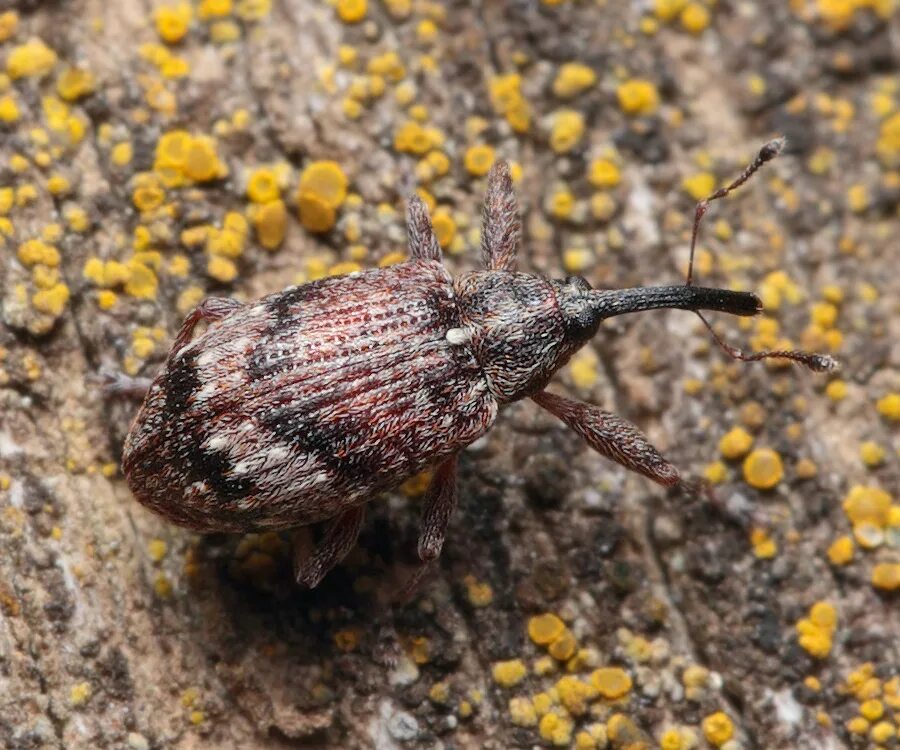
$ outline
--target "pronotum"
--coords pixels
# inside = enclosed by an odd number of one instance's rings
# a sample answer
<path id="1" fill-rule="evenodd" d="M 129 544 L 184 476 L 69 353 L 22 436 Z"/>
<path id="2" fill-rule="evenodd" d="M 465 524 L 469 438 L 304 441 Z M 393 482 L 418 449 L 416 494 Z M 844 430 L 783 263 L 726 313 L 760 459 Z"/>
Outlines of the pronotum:
<path id="1" fill-rule="evenodd" d="M 423 564 L 438 557 L 456 500 L 457 455 L 490 429 L 503 405 L 528 397 L 563 421 L 600 454 L 669 487 L 680 482 L 679 474 L 633 425 L 608 411 L 545 391 L 556 370 L 597 333 L 602 319 L 662 307 L 750 316 L 761 311 L 761 301 L 751 293 L 693 286 L 690 270 L 685 285 L 600 291 L 578 276 L 556 281 L 515 269 L 521 227 L 508 167 L 499 161 L 490 172 L 483 213 L 482 252 L 485 269 L 451 277 L 442 264 L 441 253 L 424 203 L 413 197 L 408 210 L 409 260 L 396 266 L 310 282 L 245 304 L 226 298 L 208 298 L 188 315 L 126 438 L 123 469 L 136 499 L 172 522 L 202 532 L 241 532 L 327 523 L 317 547 L 294 560 L 297 581 L 312 588 L 352 549 L 362 524 L 366 502 L 427 468 L 434 469 L 424 502 L 418 553 Z M 782 140 L 767 143 L 738 179 L 696 206 L 691 262 L 697 233 L 710 201 L 727 195 L 779 152 Z M 748 355 L 715 338 L 728 354 L 743 361 L 784 356 L 818 371 L 833 369 L 835 362 L 827 356 L 794 351 L 771 351 Z M 199 321 L 209 324 L 203 333 L 191 338 Z"/>

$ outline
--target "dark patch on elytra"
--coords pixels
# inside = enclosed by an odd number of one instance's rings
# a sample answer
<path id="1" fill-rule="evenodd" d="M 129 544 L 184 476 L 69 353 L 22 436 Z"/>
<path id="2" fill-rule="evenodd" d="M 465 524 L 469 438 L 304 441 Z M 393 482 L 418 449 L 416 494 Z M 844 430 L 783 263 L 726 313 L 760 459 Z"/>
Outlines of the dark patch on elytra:
<path id="1" fill-rule="evenodd" d="M 286 325 L 297 317 L 298 308 L 320 293 L 320 283 L 312 283 L 293 287 L 271 296 L 267 302 L 267 307 L 274 319 L 268 328 L 272 331 L 282 331 Z"/>
<path id="2" fill-rule="evenodd" d="M 201 478 L 204 478 L 217 497 L 224 501 L 232 502 L 243 499 L 253 494 L 256 489 L 255 484 L 245 475 L 233 473 L 234 465 L 226 454 L 219 451 L 208 453 L 201 449 L 192 457 L 194 461 L 199 460 L 199 467 L 195 463 L 195 467 L 200 469 Z"/>
<path id="3" fill-rule="evenodd" d="M 189 400 L 202 387 L 196 365 L 196 351 L 193 350 L 172 358 L 167 367 L 164 384 L 166 412 L 170 415 L 175 416 L 182 414 L 187 410 Z"/>
<path id="4" fill-rule="evenodd" d="M 246 361 L 246 369 L 249 382 L 261 381 L 272 374 L 271 349 L 271 340 L 278 334 L 299 324 L 300 312 L 304 303 L 308 303 L 319 293 L 318 284 L 312 283 L 291 288 L 270 296 L 266 302 L 266 308 L 270 315 L 270 322 L 254 344 Z"/>
<path id="5" fill-rule="evenodd" d="M 269 431 L 281 441 L 290 445 L 296 453 L 314 456 L 336 475 L 351 484 L 365 483 L 378 473 L 383 461 L 378 450 L 367 441 L 367 450 L 347 451 L 346 444 L 366 429 L 368 419 L 365 414 L 341 419 L 323 420 L 316 417 L 316 408 L 306 404 L 302 407 L 290 404 L 271 409 L 261 421 L 261 428 Z"/>

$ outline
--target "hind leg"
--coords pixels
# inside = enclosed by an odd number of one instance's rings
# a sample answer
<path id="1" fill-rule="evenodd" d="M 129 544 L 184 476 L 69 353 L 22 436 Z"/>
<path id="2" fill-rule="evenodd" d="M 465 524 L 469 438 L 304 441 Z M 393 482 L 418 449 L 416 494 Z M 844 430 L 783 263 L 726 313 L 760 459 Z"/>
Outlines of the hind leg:
<path id="1" fill-rule="evenodd" d="M 244 305 L 233 299 L 228 298 L 210 297 L 202 301 L 185 319 L 173 345 L 173 351 L 179 350 L 189 342 L 197 323 L 203 321 L 209 323 L 219 320 L 235 312 Z"/>

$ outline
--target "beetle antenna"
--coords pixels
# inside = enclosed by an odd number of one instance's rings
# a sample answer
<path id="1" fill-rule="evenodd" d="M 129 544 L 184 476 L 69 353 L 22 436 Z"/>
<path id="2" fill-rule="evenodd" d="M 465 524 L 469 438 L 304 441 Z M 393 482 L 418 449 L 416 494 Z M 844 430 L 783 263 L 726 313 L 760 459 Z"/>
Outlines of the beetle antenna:
<path id="1" fill-rule="evenodd" d="M 701 223 L 712 201 L 723 198 L 742 185 L 767 162 L 775 158 L 783 149 L 786 143 L 786 138 L 782 136 L 766 143 L 760 150 L 755 158 L 745 169 L 739 177 L 727 186 L 716 191 L 704 200 L 699 201 L 696 207 L 691 240 L 689 262 L 686 281 L 686 285 L 690 286 L 692 282 L 695 249 Z"/>
<path id="2" fill-rule="evenodd" d="M 839 362 L 829 355 L 797 350 L 770 350 L 749 354 L 723 341 L 703 315 L 698 310 L 694 311 L 706 327 L 719 347 L 734 359 L 746 362 L 750 362 L 773 358 L 778 359 L 787 359 L 798 363 L 815 372 L 832 372 L 839 369 Z"/>

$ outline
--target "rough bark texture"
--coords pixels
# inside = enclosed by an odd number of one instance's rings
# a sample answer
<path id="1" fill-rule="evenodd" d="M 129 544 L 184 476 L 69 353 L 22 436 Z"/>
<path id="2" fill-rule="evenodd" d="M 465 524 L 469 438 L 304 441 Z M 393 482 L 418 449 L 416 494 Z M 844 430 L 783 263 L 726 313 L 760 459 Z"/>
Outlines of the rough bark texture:
<path id="1" fill-rule="evenodd" d="M 195 13 L 189 32 L 169 52 L 188 61 L 186 77 L 167 80 L 140 44 L 158 42 L 151 3 L 134 1 L 17 2 L 18 27 L 0 47 L 19 115 L 2 125 L 0 187 L 14 188 L 0 242 L 0 745 L 10 748 L 499 748 L 540 746 L 657 747 L 666 729 L 695 737 L 730 748 L 866 748 L 876 736 L 847 731 L 866 697 L 880 699 L 889 731 L 898 715 L 898 602 L 887 580 L 898 563 L 898 421 L 886 397 L 899 391 L 897 11 L 807 2 L 717 3 L 704 30 L 697 10 L 669 21 L 632 3 L 526 2 L 369 3 L 364 21 L 341 21 L 350 3 L 234 1 L 236 41 Z M 617 319 L 558 377 L 554 389 L 610 408 L 637 423 L 684 474 L 698 475 L 719 457 L 719 439 L 738 424 L 782 457 L 784 477 L 767 492 L 746 482 L 740 460 L 726 461 L 717 493 L 724 510 L 687 491 L 666 491 L 603 460 L 530 401 L 507 408 L 491 433 L 460 458 L 460 501 L 440 563 L 412 604 L 389 604 L 414 559 L 421 488 L 415 484 L 373 503 L 358 550 L 313 593 L 292 586 L 288 537 L 208 538 L 170 526 L 134 503 L 115 467 L 134 404 L 104 400 L 94 378 L 102 369 L 153 375 L 185 312 L 203 293 L 253 298 L 347 261 L 372 266 L 404 245 L 404 197 L 419 183 L 438 201 L 435 223 L 454 272 L 477 266 L 483 169 L 469 147 L 487 143 L 522 167 L 517 187 L 526 220 L 520 266 L 559 276 L 578 270 L 597 286 L 678 283 L 694 204 L 682 180 L 709 171 L 718 182 L 736 174 L 761 143 L 778 132 L 789 136 L 789 151 L 733 199 L 713 205 L 703 237 L 698 283 L 760 289 L 783 338 L 838 352 L 848 393 L 798 369 L 727 363 L 690 314 L 677 311 Z M 254 226 L 232 256 L 182 233 L 192 226 L 223 228 L 227 211 L 247 212 L 246 184 L 254 168 L 276 163 L 288 214 L 286 239 L 271 253 Z M 229 175 L 165 187 L 161 210 L 141 189 L 162 133 L 176 129 L 216 135 L 215 152 Z M 320 159 L 335 159 L 358 197 L 342 202 L 332 231 L 311 233 L 320 216 L 297 217 L 295 193 L 303 169 Z M 854 529 L 841 503 L 856 484 L 893 491 L 894 515 L 870 513 L 849 563 L 830 563 L 829 545 Z M 60 114 L 45 102 L 69 64 L 91 71 L 97 83 Z M 529 619 L 547 611 L 563 618 L 579 650 L 559 638 L 550 650 L 529 638 Z M 798 642 L 797 626 L 818 601 L 833 604 L 838 622 L 813 628 L 818 658 Z M 17 49 L 34 36 L 59 55 L 34 75 L 18 75 Z M 553 85 L 563 63 L 588 65 L 597 77 L 582 90 Z M 443 137 L 402 133 L 409 104 L 421 104 Z M 722 320 L 723 336 L 764 346 L 766 330 Z M 628 114 L 620 83 L 635 77 L 656 85 Z M 621 666 L 633 682 L 618 701 L 595 693 L 614 693 L 601 666 Z M 85 273 L 93 259 L 126 263 L 128 282 Z M 591 178 L 592 161 L 609 156 L 622 180 Z M 885 449 L 880 465 L 868 468 L 859 456 L 864 440 Z M 419 161 L 431 149 L 450 157 L 446 176 Z M 58 263 L 40 249 L 22 244 L 41 236 L 60 251 Z M 354 47 L 359 60 L 341 66 L 339 45 Z M 564 110 L 583 116 L 581 135 Z"/>

